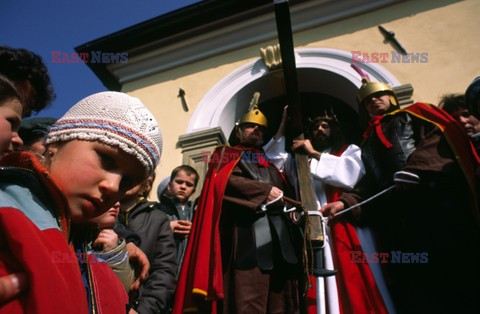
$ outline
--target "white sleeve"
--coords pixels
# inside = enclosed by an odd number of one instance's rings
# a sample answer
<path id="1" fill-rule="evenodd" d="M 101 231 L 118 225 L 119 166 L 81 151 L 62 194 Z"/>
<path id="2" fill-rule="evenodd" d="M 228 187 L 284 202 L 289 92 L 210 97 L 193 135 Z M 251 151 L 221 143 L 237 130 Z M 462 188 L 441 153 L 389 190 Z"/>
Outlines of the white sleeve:
<path id="1" fill-rule="evenodd" d="M 336 156 L 326 153 L 321 154 L 320 160 L 313 159 L 310 166 L 312 175 L 318 177 L 323 183 L 346 189 L 352 189 L 365 174 L 365 167 L 361 159 L 361 151 L 359 147 L 355 145 L 349 145 L 348 147 L 341 156 Z"/>
<path id="2" fill-rule="evenodd" d="M 266 154 L 269 159 L 279 170 L 283 172 L 285 170 L 285 166 L 290 155 L 285 149 L 285 137 L 283 136 L 275 140 L 273 137 L 263 148 Z"/>

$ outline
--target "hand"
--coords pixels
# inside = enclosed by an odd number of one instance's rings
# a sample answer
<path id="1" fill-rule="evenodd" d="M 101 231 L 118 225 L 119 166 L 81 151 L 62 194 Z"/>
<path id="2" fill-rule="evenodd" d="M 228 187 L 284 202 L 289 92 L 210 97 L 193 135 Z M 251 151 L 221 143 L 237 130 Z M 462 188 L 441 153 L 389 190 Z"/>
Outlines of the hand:
<path id="1" fill-rule="evenodd" d="M 306 139 L 304 140 L 294 140 L 291 149 L 293 150 L 291 151 L 296 151 L 298 149 L 302 149 L 311 157 L 318 159 L 320 158 L 320 153 L 314 149 L 312 145 L 310 140 Z"/>
<path id="2" fill-rule="evenodd" d="M 188 221 L 184 220 L 173 220 L 175 221 L 170 221 L 170 226 L 175 236 L 179 235 L 181 236 L 188 237 L 189 234 L 191 229 L 192 223 Z"/>
<path id="3" fill-rule="evenodd" d="M 19 272 L 0 277 L 0 304 L 8 301 L 12 299 L 27 289 L 28 285 L 28 279 L 26 273 L 22 272 Z"/>
<path id="4" fill-rule="evenodd" d="M 138 314 L 138 312 L 136 310 L 132 309 L 130 309 L 128 314 Z"/>
<path id="5" fill-rule="evenodd" d="M 284 193 L 278 188 L 273 186 L 266 200 L 267 203 L 272 201 L 276 199 L 282 195 Z"/>
<path id="6" fill-rule="evenodd" d="M 130 290 L 138 290 L 142 282 L 147 278 L 150 267 L 150 264 L 147 257 L 144 252 L 137 247 L 134 243 L 130 242 L 126 244 L 129 260 L 133 265 L 136 265 L 135 270 L 139 274 L 136 280 L 131 284 Z"/>
<path id="7" fill-rule="evenodd" d="M 118 244 L 118 235 L 111 229 L 104 229 L 102 230 L 101 230 L 96 239 L 93 243 L 93 247 L 95 248 L 97 247 L 104 252 L 106 252 L 114 249 Z"/>
<path id="8" fill-rule="evenodd" d="M 329 203 L 323 206 L 320 210 L 320 211 L 324 217 L 327 216 L 328 216 L 329 219 L 332 219 L 336 213 L 342 211 L 345 207 L 344 203 L 340 201 L 336 201 L 336 202 Z"/>
<path id="9" fill-rule="evenodd" d="M 405 171 L 399 171 L 395 173 L 394 174 L 394 180 L 397 192 L 398 191 L 411 191 L 419 187 L 420 181 L 420 177 L 416 174 L 411 172 Z"/>
<path id="10" fill-rule="evenodd" d="M 395 190 L 398 192 L 407 192 L 412 191 L 417 188 L 417 186 L 413 184 L 404 183 L 398 182 L 396 182 L 395 185 Z"/>
<path id="11" fill-rule="evenodd" d="M 286 123 L 288 118 L 288 105 L 286 105 L 283 110 L 281 123 L 280 124 L 276 134 L 274 135 L 275 139 L 279 139 L 280 137 L 284 136 Z"/>

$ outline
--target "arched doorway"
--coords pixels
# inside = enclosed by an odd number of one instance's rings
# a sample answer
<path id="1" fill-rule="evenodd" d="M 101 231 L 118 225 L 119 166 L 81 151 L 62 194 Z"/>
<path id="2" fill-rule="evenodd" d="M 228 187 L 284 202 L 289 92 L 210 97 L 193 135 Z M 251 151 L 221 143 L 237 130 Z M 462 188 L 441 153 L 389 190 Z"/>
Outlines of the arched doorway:
<path id="1" fill-rule="evenodd" d="M 260 57 L 258 60 L 247 64 L 231 73 L 214 86 L 201 100 L 188 124 L 187 134 L 219 126 L 225 134 L 229 134 L 236 120 L 247 110 L 251 97 L 255 91 L 262 91 L 260 102 L 265 102 L 283 96 L 283 89 L 272 86 L 271 74 Z M 351 67 L 352 56 L 350 52 L 335 49 L 321 48 L 304 48 L 295 50 L 298 73 L 299 89 L 301 93 L 315 93 L 324 94 L 338 99 L 357 111 L 355 96 L 356 91 L 361 84 L 361 78 Z M 378 64 L 370 63 L 366 64 L 358 64 L 370 77 L 371 81 L 381 81 L 393 87 L 399 86 L 400 82 L 389 72 Z"/>
<path id="2" fill-rule="evenodd" d="M 282 99 L 284 92 L 278 80 L 272 79 L 276 73 L 271 73 L 260 57 L 258 60 L 248 63 L 229 74 L 219 82 L 202 98 L 190 120 L 187 129 L 187 133 L 179 138 L 178 147 L 182 147 L 183 163 L 195 166 L 202 174 L 206 169 L 204 153 L 212 150 L 217 144 L 225 144 L 236 122 L 247 110 L 253 93 L 257 91 L 261 91 L 260 105 L 272 122 L 271 133 L 279 119 L 282 109 Z M 306 108 L 315 112 L 316 100 L 329 100 L 339 106 L 345 107 L 344 111 L 354 115 L 359 110 L 354 96 L 361 83 L 361 78 L 351 66 L 352 58 L 351 52 L 341 50 L 325 48 L 303 48 L 295 50 L 299 89 L 303 100 L 307 100 Z M 403 85 L 388 71 L 378 64 L 372 63 L 358 64 L 369 76 L 372 81 L 381 81 L 400 91 L 397 95 L 401 103 L 408 103 L 413 91 L 410 85 Z M 198 164 L 203 162 L 203 166 Z"/>

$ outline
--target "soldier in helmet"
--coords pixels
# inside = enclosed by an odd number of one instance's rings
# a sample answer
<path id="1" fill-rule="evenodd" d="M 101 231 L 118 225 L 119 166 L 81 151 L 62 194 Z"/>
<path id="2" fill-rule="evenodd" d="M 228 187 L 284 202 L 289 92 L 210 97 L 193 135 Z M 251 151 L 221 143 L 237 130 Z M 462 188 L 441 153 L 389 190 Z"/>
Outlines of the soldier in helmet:
<path id="1" fill-rule="evenodd" d="M 468 87 L 465 93 L 465 99 L 471 113 L 478 119 L 480 119 L 480 76 L 476 77 Z"/>
<path id="2" fill-rule="evenodd" d="M 399 312 L 433 312 L 437 313 L 460 312 L 465 313 L 478 312 L 478 290 L 479 274 L 478 261 L 480 244 L 476 184 L 473 174 L 477 163 L 464 132 L 451 116 L 435 106 L 419 102 L 400 110 L 394 91 L 385 83 L 364 81 L 356 96 L 361 110 L 370 117 L 361 147 L 363 161 L 366 167 L 366 176 L 356 187 L 356 191 L 341 194 L 339 201 L 328 204 L 321 209 L 324 215 L 333 215 L 395 184 L 394 189 L 359 208 L 353 209 L 354 217 L 374 227 L 381 252 L 389 256 L 386 269 L 390 284 L 390 289 Z"/>
<path id="3" fill-rule="evenodd" d="M 292 189 L 277 168 L 270 163 L 262 148 L 267 119 L 257 107 L 253 106 L 251 110 L 240 119 L 235 130 L 239 145 L 234 147 L 219 147 L 212 155 L 198 207 L 177 288 L 174 313 L 200 307 L 200 312 L 209 311 L 208 307 L 217 307 L 220 313 L 299 313 L 298 279 L 301 274 L 301 259 L 299 251 L 302 241 L 298 237 L 298 230 L 284 213 L 284 205 L 283 196 L 293 196 Z"/>

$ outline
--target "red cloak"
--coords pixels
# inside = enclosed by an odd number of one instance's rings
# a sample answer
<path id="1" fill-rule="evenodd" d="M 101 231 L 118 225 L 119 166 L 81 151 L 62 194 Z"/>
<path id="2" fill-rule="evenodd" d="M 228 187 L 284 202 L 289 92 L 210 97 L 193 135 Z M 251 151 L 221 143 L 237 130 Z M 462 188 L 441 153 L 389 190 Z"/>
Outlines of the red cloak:
<path id="1" fill-rule="evenodd" d="M 209 167 L 193 222 L 190 238 L 186 251 L 176 290 L 173 313 L 194 312 L 204 307 L 206 301 L 212 302 L 211 307 L 212 313 L 216 313 L 216 301 L 223 298 L 223 276 L 220 244 L 219 225 L 225 188 L 231 173 L 240 159 L 243 150 L 225 146 L 216 148 L 209 163 Z"/>
<path id="2" fill-rule="evenodd" d="M 475 171 L 480 163 L 480 159 L 472 143 L 468 138 L 463 126 L 444 110 L 436 106 L 426 103 L 422 103 L 418 102 L 400 110 L 408 113 L 416 117 L 429 122 L 437 126 L 442 131 L 460 166 L 466 179 L 470 189 L 471 201 L 473 205 L 475 218 L 480 224 L 480 216 L 477 197 L 478 193 L 475 175 Z"/>
<path id="3" fill-rule="evenodd" d="M 335 269 L 339 270 L 336 276 L 340 313 L 388 313 L 372 273 L 367 263 L 354 263 L 352 260 L 352 252 L 363 252 L 357 234 L 355 227 L 346 219 L 341 219 L 331 222 L 332 251 Z M 307 301 L 308 313 L 312 314 L 317 313 L 316 302 L 316 281 L 313 276 L 309 276 L 309 281 L 313 284 L 307 293 Z M 327 185 L 325 192 L 329 203 L 338 200 L 342 190 L 339 188 Z M 344 145 L 338 152 L 332 154 L 339 157 L 345 150 L 348 145 Z"/>

